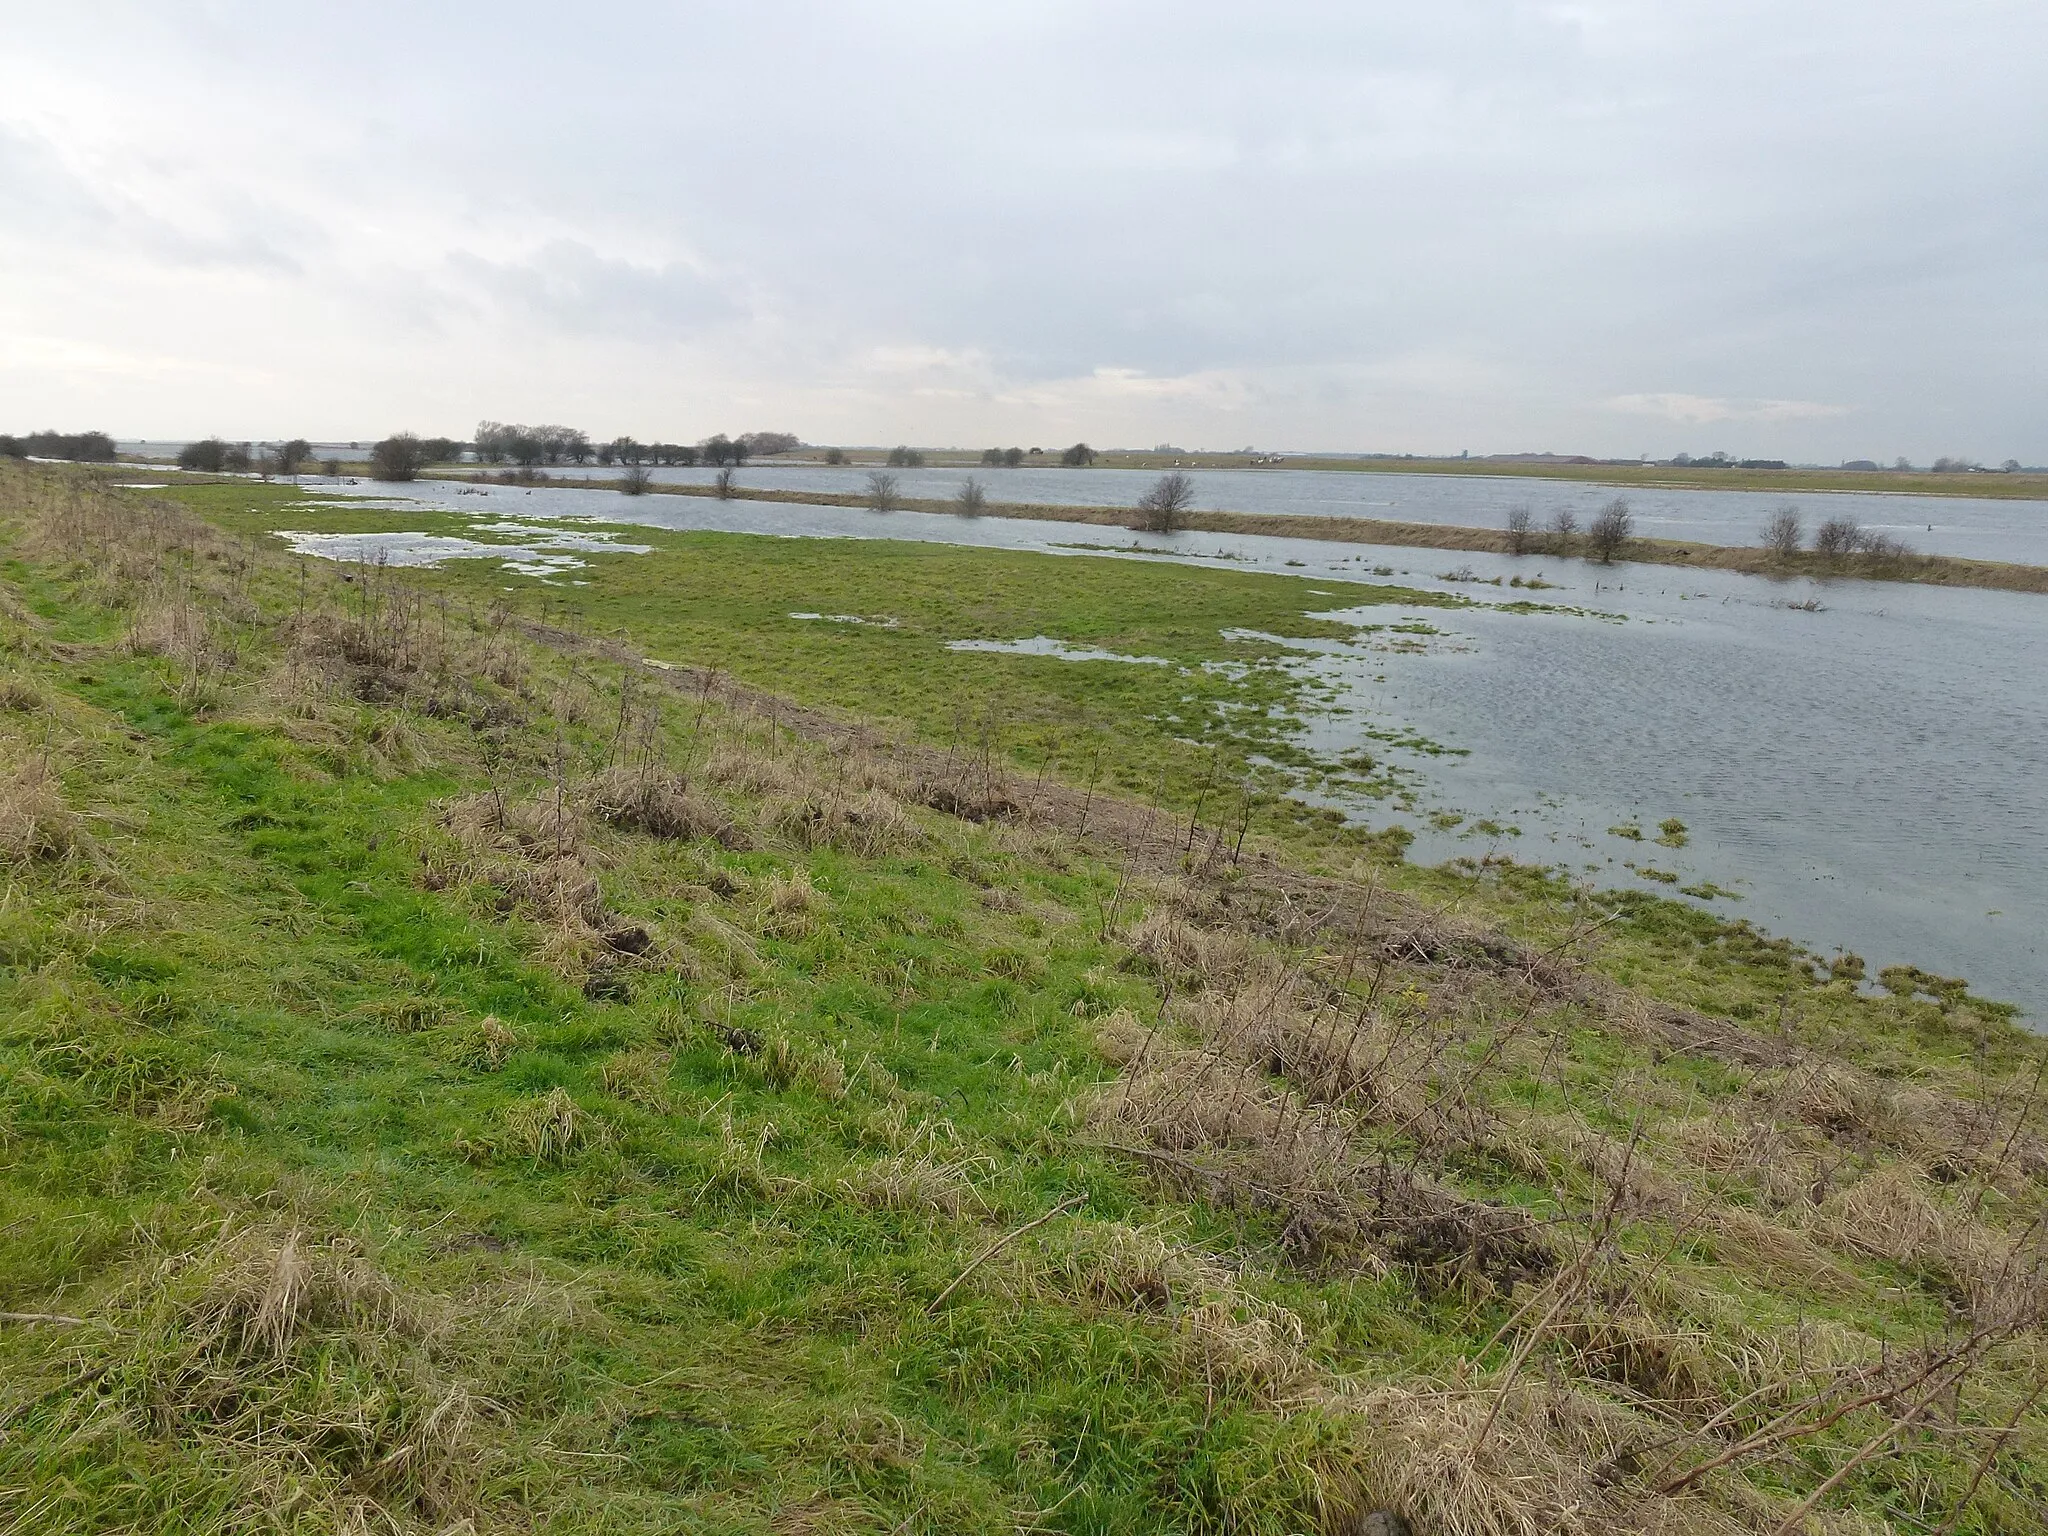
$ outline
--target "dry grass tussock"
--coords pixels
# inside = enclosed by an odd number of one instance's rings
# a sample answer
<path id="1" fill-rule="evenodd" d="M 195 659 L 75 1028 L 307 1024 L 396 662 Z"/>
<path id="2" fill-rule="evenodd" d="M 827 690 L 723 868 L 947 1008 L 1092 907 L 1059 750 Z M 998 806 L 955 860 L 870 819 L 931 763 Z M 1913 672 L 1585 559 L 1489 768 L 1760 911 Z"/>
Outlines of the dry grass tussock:
<path id="1" fill-rule="evenodd" d="M 1069 1222 L 983 1282 L 1002 1294 L 1039 1303 L 1051 1298 L 1105 1312 L 1156 1317 L 1168 1326 L 1176 1368 L 1188 1379 L 1271 1406 L 1330 1399 L 1330 1378 L 1313 1361 L 1305 1325 L 1292 1310 L 1245 1292 L 1233 1271 L 1212 1254 L 1166 1238 L 1160 1231 L 1119 1222 Z"/>
<path id="2" fill-rule="evenodd" d="M 802 938 L 813 932 L 830 911 L 830 901 L 815 885 L 808 870 L 798 866 L 785 874 L 778 873 L 770 876 L 761 891 L 761 925 L 764 931 L 786 939 Z"/>
<path id="3" fill-rule="evenodd" d="M 752 846 L 752 839 L 722 805 L 692 790 L 683 777 L 652 767 L 614 767 L 595 778 L 579 792 L 596 818 L 615 827 L 664 839 L 710 839 L 735 852 Z"/>
<path id="4" fill-rule="evenodd" d="M 655 1046 L 616 1053 L 600 1069 L 600 1082 L 605 1091 L 615 1097 L 658 1113 L 667 1113 L 672 1106 L 669 1078 L 674 1058 L 672 1051 Z"/>
<path id="5" fill-rule="evenodd" d="M 1632 1474 L 1658 1433 L 1652 1423 L 1587 1393 L 1547 1383 L 1389 1385 L 1362 1395 L 1348 1405 L 1361 1426 L 1357 1504 L 1401 1509 L 1417 1530 L 1441 1536 L 1599 1536 L 1619 1531 L 1668 1533 L 1672 1536 L 1736 1536 L 1757 1526 L 1700 1498 L 1647 1499 Z"/>
<path id="6" fill-rule="evenodd" d="M 867 790 L 850 796 L 813 790 L 797 796 L 770 799 L 765 818 L 776 831 L 802 850 L 830 846 L 863 858 L 881 858 L 921 847 L 926 840 L 924 832 L 899 801 L 879 790 Z"/>
<path id="7" fill-rule="evenodd" d="M 444 809 L 442 823 L 460 851 L 454 858 L 437 849 L 427 850 L 422 880 L 432 890 L 473 883 L 488 888 L 500 913 L 522 912 L 543 925 L 539 958 L 560 973 L 590 988 L 610 986 L 622 968 L 668 957 L 653 931 L 611 910 L 595 869 L 587 822 L 574 797 L 559 789 L 522 799 L 491 793 L 462 799 Z"/>
<path id="8" fill-rule="evenodd" d="M 91 853 L 93 845 L 78 816 L 66 802 L 46 756 L 39 755 L 0 775 L 0 860 L 17 866 L 56 862 Z"/>
<path id="9" fill-rule="evenodd" d="M 518 1100 L 502 1111 L 499 1144 L 503 1150 L 538 1165 L 561 1162 L 579 1148 L 606 1140 L 605 1127 L 581 1107 L 566 1090 L 558 1086 L 547 1093 Z"/>
<path id="10" fill-rule="evenodd" d="M 1155 911 L 1140 919 L 1124 938 L 1133 956 L 1153 972 L 1181 987 L 1210 988 L 1229 986 L 1241 980 L 1253 962 L 1249 941 L 1239 932 L 1205 930 L 1169 912 Z"/>
<path id="11" fill-rule="evenodd" d="M 928 835 L 904 805 L 901 779 L 890 764 L 851 746 L 814 757 L 793 746 L 779 752 L 762 748 L 749 740 L 725 740 L 714 749 L 702 775 L 712 783 L 762 801 L 761 823 L 797 848 L 806 850 L 829 846 L 865 858 L 880 858 L 923 847 Z"/>
<path id="12" fill-rule="evenodd" d="M 1091 1118 L 1114 1144 L 1142 1158 L 1168 1185 L 1224 1205 L 1280 1216 L 1282 1248 L 1311 1263 L 1346 1262 L 1377 1270 L 1389 1262 L 1404 1266 L 1428 1290 L 1458 1289 L 1485 1295 L 1549 1273 L 1557 1258 L 1526 1215 L 1463 1197 L 1413 1170 L 1395 1164 L 1360 1132 L 1356 1120 L 1330 1105 L 1313 1105 L 1259 1072 L 1216 1053 L 1180 1048 L 1143 1034 L 1128 1016 L 1112 1016 L 1102 1024 L 1111 1052 L 1125 1055 L 1126 1075 L 1099 1093 Z"/>
<path id="13" fill-rule="evenodd" d="M 168 1479 L 200 1477 L 223 1530 L 322 1529 L 408 1531 L 472 1518 L 495 1455 L 490 1427 L 501 1411 L 478 1380 L 480 1362 L 465 1338 L 478 1320 L 450 1302 L 405 1292 L 348 1239 L 316 1239 L 297 1229 L 233 1226 L 197 1250 L 162 1254 L 88 1326 L 55 1343 L 44 1363 L 48 1377 L 71 1387 L 47 1393 L 27 1408 L 42 1446 L 64 1445 L 100 1460 L 115 1455 Z M 40 1469 L 53 1486 L 27 1492 L 46 1495 L 54 1518 L 64 1499 L 61 1466 Z"/>
<path id="14" fill-rule="evenodd" d="M 929 1152 L 910 1156 L 898 1155 L 856 1165 L 835 1182 L 839 1197 L 868 1209 L 953 1219 L 972 1214 L 986 1214 L 987 1207 L 971 1178 L 975 1160 L 967 1158 L 946 1161 Z"/>

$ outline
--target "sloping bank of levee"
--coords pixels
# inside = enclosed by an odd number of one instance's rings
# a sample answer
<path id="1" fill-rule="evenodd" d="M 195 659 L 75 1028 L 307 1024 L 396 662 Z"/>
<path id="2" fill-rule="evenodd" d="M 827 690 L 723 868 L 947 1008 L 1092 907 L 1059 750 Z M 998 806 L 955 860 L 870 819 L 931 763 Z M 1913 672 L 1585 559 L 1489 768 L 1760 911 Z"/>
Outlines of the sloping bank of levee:
<path id="1" fill-rule="evenodd" d="M 1785 554 L 1766 548 L 1631 537 L 1612 552 L 1613 561 L 1723 570 L 1780 578 L 1845 578 L 2048 593 L 2048 567 L 1904 551 L 1832 555 L 1806 550 Z M 1586 535 L 1537 532 L 1518 536 L 1501 529 L 1362 518 L 1192 510 L 1182 518 L 1181 527 L 1199 531 L 1375 545 L 1585 559 L 1596 553 Z M 980 515 L 1122 527 L 1137 526 L 1135 508 L 988 502 Z M 749 486 L 739 493 L 749 500 L 815 505 L 859 506 L 868 504 L 856 493 L 783 491 Z M 958 514 L 952 501 L 904 497 L 893 504 L 905 510 Z M 712 486 L 656 484 L 651 494 L 716 496 Z M 556 477 L 548 484 L 616 490 L 617 481 Z"/>
<path id="2" fill-rule="evenodd" d="M 57 476 L 10 472 L 0 486 L 5 542 L 0 1058 L 0 1522 L 27 1530 L 1345 1530 L 1385 1508 L 1426 1532 L 2033 1529 L 2043 1481 L 2040 1048 L 1991 1007 L 1932 980 L 1874 999 L 1752 933 L 1651 901 L 1610 908 L 1520 874 L 1464 880 L 1376 859 L 1318 875 L 1288 839 L 1250 840 L 947 743 L 904 742 L 709 673 L 638 667 L 622 638 L 467 604 L 442 581 L 290 565 L 165 503 L 139 504 Z"/>

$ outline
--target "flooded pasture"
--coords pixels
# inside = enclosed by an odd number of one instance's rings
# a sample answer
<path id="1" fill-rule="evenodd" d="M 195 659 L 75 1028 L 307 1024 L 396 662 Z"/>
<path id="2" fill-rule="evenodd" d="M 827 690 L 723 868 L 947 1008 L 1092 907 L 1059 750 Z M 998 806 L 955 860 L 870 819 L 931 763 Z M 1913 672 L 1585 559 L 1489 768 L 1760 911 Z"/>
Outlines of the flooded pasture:
<path id="1" fill-rule="evenodd" d="M 1852 949 L 1872 964 L 1915 963 L 2048 1016 L 2048 687 L 2048 599 L 2025 594 L 1860 581 L 1775 581 L 1729 573 L 1216 534 L 1143 535 L 1089 525 L 571 490 L 502 488 L 464 502 L 453 484 L 413 486 L 418 503 L 471 516 L 477 529 L 541 529 L 529 519 L 575 519 L 559 536 L 446 551 L 417 534 L 290 536 L 307 553 L 370 559 L 383 539 L 412 563 L 487 555 L 568 560 L 641 548 L 600 536 L 602 524 L 804 537 L 908 539 L 1079 556 L 1186 561 L 1308 577 L 1340 618 L 1347 585 L 1389 583 L 1465 596 L 1470 606 L 1402 613 L 1380 605 L 1351 616 L 1374 627 L 1355 642 L 1295 642 L 1292 667 L 1326 687 L 1331 706 L 1309 720 L 1303 743 L 1328 763 L 1365 750 L 1400 767 L 1407 792 L 1377 799 L 1327 782 L 1308 791 L 1370 824 L 1409 826 L 1417 860 L 1498 855 L 1554 866 L 1599 886 L 1634 886 L 1695 901 L 1823 950 Z M 1018 636 L 1003 649 L 1120 666 L 1147 658 L 1082 654 L 1057 636 Z"/>

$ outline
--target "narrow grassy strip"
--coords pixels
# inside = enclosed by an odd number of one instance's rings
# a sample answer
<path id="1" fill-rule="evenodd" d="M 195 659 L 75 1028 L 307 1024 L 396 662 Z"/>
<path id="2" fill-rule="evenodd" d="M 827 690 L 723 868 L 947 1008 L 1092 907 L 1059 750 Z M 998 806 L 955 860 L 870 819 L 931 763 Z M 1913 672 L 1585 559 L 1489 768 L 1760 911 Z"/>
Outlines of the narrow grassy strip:
<path id="1" fill-rule="evenodd" d="M 1846 579 L 1901 582 L 2035 593 L 2048 592 L 2048 567 L 1929 554 L 1831 556 L 1812 551 L 1783 554 L 1764 548 L 1632 537 L 1615 553 L 1614 562 L 1683 566 L 1781 578 Z M 1413 547 L 1559 558 L 1586 558 L 1584 539 L 1537 534 L 1517 541 L 1504 530 L 1362 518 L 1190 510 L 1182 525 L 1195 531 L 1396 547 Z M 989 501 L 985 516 L 1121 527 L 1138 526 L 1134 508 L 1020 503 Z M 747 500 L 794 504 L 863 507 L 861 495 L 748 487 L 740 493 Z M 958 515 L 953 501 L 907 497 L 900 500 L 901 510 Z M 648 488 L 651 494 L 716 497 L 715 487 L 656 483 Z M 550 483 L 572 488 L 617 489 L 610 480 L 551 477 Z"/>

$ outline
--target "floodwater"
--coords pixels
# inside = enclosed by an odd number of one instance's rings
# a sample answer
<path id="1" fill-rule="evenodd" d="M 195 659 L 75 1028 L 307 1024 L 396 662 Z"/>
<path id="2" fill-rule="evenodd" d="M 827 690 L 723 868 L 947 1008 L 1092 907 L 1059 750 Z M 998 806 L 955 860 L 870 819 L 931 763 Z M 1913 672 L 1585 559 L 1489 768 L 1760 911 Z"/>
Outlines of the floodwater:
<path id="1" fill-rule="evenodd" d="M 1527 506 L 1540 527 L 1560 509 L 1570 509 L 1583 529 L 1600 507 L 1618 495 L 1628 501 L 1639 536 L 1754 546 L 1769 514 L 1788 503 L 1799 509 L 1808 537 L 1824 518 L 1844 517 L 1901 540 L 1918 553 L 2048 565 L 2048 501 L 1851 492 L 1763 492 L 1708 489 L 1623 487 L 1522 477 L 1412 474 L 1385 472 L 1270 469 L 1189 470 L 1199 510 L 1346 517 L 1500 529 L 1512 507 Z M 1159 477 L 1149 469 L 1047 468 L 895 469 L 900 497 L 948 500 L 970 474 L 984 486 L 991 501 L 1064 506 L 1131 506 Z M 861 495 L 866 489 L 868 469 L 761 462 L 736 471 L 741 487 Z M 653 469 L 657 482 L 710 485 L 717 471 L 703 467 Z M 623 474 L 594 468 L 557 470 L 563 476 Z"/>
<path id="2" fill-rule="evenodd" d="M 1418 861 L 1497 854 L 1555 866 L 1599 886 L 1634 886 L 1694 901 L 1822 950 L 1852 949 L 1872 964 L 1913 963 L 2048 1018 L 2048 597 L 1863 581 L 1774 581 L 1728 573 L 1216 534 L 1144 535 L 1090 525 L 567 490 L 493 488 L 489 499 L 459 500 L 455 485 L 412 486 L 420 502 L 479 519 L 569 517 L 621 524 L 821 537 L 879 537 L 1260 569 L 1312 578 L 1341 615 L 1354 584 L 1395 583 L 1474 599 L 1462 609 L 1361 609 L 1362 623 L 1421 619 L 1438 634 L 1298 644 L 1295 666 L 1337 687 L 1337 708 L 1313 721 L 1304 742 L 1330 763 L 1362 747 L 1397 768 L 1414 787 L 1409 807 L 1338 790 L 1329 797 L 1372 825 L 1409 825 Z M 1056 637 L 1016 636 L 1018 652 L 1065 655 Z M 1529 591 L 1486 583 L 1539 575 L 1553 587 Z M 1684 823 L 1682 847 L 1658 843 L 1666 819 Z"/>

